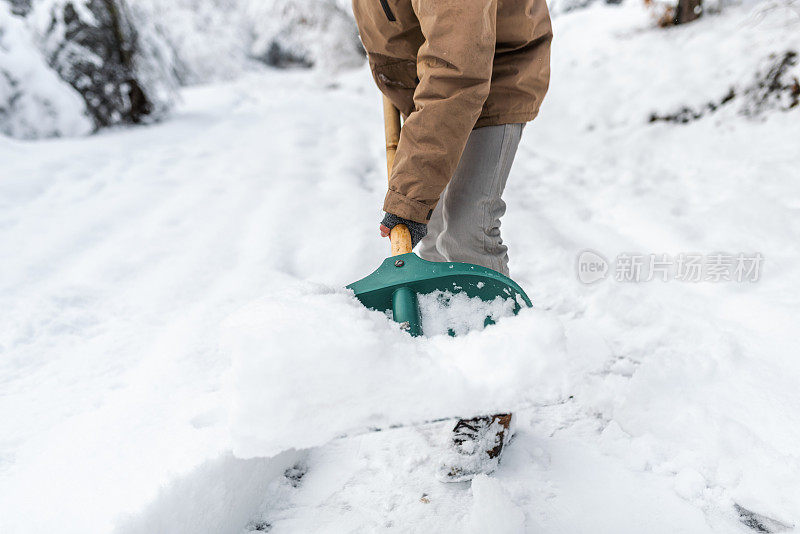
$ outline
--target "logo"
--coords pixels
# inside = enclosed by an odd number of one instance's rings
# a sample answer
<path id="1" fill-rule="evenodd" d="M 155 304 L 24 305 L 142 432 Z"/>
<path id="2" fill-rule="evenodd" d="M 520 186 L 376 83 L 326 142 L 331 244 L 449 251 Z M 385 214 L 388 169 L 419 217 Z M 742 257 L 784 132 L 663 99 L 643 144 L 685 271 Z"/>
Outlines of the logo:
<path id="1" fill-rule="evenodd" d="M 608 276 L 609 264 L 607 260 L 600 254 L 592 250 L 587 249 L 579 253 L 577 260 L 577 275 L 579 280 L 585 284 L 591 284 L 604 279 Z"/>

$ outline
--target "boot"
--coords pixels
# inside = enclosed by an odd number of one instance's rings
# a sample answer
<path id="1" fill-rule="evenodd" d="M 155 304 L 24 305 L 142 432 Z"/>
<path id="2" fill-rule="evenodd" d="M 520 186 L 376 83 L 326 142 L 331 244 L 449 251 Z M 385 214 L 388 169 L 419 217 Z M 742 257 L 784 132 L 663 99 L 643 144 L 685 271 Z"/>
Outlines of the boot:
<path id="1" fill-rule="evenodd" d="M 453 429 L 450 448 L 445 455 L 437 471 L 437 478 L 444 482 L 458 482 L 470 480 L 478 474 L 489 474 L 497 468 L 504 448 L 513 435 L 513 414 L 499 414 L 492 416 L 482 416 L 467 420 L 459 420 Z"/>

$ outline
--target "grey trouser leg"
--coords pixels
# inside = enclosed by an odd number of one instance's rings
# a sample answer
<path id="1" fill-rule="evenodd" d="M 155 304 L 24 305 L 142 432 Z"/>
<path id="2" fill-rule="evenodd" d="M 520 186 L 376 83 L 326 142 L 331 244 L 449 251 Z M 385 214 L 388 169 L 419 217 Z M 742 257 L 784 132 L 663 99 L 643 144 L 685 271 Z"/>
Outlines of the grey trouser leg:
<path id="1" fill-rule="evenodd" d="M 420 242 L 417 252 L 421 258 L 431 261 L 449 261 L 470 263 L 484 266 L 508 275 L 508 254 L 500 233 L 500 219 L 507 209 L 502 196 L 521 136 L 524 124 L 508 124 L 475 129 L 471 133 L 456 171 L 435 208 L 428 225 L 428 235 Z"/>

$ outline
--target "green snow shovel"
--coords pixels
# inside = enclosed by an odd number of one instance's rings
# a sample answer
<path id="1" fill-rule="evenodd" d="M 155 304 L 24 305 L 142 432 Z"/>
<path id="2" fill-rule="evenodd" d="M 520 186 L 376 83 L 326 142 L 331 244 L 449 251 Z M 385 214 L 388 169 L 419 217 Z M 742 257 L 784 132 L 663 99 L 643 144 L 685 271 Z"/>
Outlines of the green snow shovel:
<path id="1" fill-rule="evenodd" d="M 417 294 L 426 294 L 436 291 L 445 291 L 453 293 L 465 293 L 469 298 L 478 297 L 485 301 L 492 301 L 498 297 L 514 300 L 514 314 L 518 313 L 523 305 L 531 307 L 531 301 L 519 285 L 509 278 L 491 269 L 467 263 L 441 262 L 430 262 L 420 258 L 412 252 L 410 232 L 405 225 L 397 225 L 390 231 L 391 254 L 376 271 L 365 278 L 347 286 L 366 307 L 381 311 L 392 310 L 394 320 L 414 337 L 422 334 Z M 400 113 L 388 99 L 383 97 L 387 159 L 387 167 L 390 175 L 400 136 Z M 491 319 L 487 317 L 485 324 L 491 324 Z"/>

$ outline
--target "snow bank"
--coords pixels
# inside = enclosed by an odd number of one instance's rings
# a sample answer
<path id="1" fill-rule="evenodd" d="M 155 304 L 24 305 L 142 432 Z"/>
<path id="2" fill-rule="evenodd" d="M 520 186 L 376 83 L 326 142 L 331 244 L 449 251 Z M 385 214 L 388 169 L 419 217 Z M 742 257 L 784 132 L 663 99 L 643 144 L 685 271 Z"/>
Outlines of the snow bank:
<path id="1" fill-rule="evenodd" d="M 564 112 L 579 123 L 570 132 L 578 131 L 592 137 L 599 130 L 609 133 L 616 131 L 621 139 L 638 135 L 632 130 L 654 118 L 684 112 L 705 118 L 711 122 L 729 125 L 741 123 L 743 114 L 754 107 L 753 98 L 759 96 L 758 86 L 763 84 L 770 67 L 788 51 L 800 51 L 800 17 L 792 3 L 750 0 L 737 7 L 730 7 L 689 24 L 667 29 L 656 28 L 649 11 L 642 3 L 634 0 L 617 7 L 608 7 L 596 2 L 587 7 L 556 18 L 558 31 L 563 36 L 553 48 L 551 88 L 543 104 L 537 124 L 548 123 L 535 130 L 565 137 L 558 143 L 583 155 L 585 151 L 579 140 L 567 138 L 567 128 L 554 128 L 556 121 L 549 121 L 549 109 L 562 121 Z M 792 80 L 794 70 L 786 69 L 784 83 Z M 632 152 L 615 151 L 614 155 L 632 157 Z M 658 143 L 651 143 L 649 150 L 657 149 Z M 730 154 L 721 153 L 722 161 Z M 726 100 L 732 91 L 733 99 Z"/>
<path id="2" fill-rule="evenodd" d="M 57 76 L 49 67 L 39 52 L 22 19 L 11 14 L 9 7 L 5 2 L 0 2 L 0 133 L 13 137 L 27 139 L 43 137 L 78 135 L 88 133 L 93 126 L 85 111 L 85 106 L 79 94 Z"/>
<path id="3" fill-rule="evenodd" d="M 240 457 L 271 456 L 287 449 L 314 447 L 344 434 L 441 418 L 512 410 L 524 404 L 559 398 L 567 363 L 564 357 L 564 334 L 559 321 L 537 310 L 523 310 L 519 316 L 501 319 L 495 327 L 460 337 L 411 338 L 383 313 L 366 310 L 348 291 L 307 283 L 290 283 L 288 287 L 241 310 L 226 323 L 224 348 L 232 357 L 232 371 L 229 384 L 232 398 L 231 423 L 235 454 Z"/>

